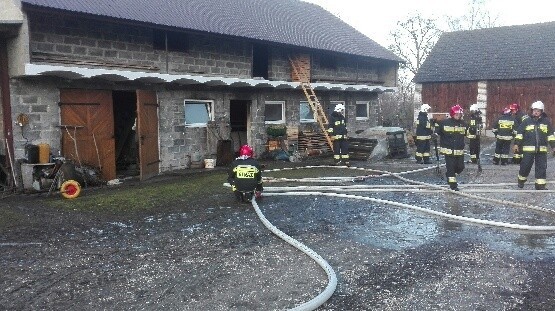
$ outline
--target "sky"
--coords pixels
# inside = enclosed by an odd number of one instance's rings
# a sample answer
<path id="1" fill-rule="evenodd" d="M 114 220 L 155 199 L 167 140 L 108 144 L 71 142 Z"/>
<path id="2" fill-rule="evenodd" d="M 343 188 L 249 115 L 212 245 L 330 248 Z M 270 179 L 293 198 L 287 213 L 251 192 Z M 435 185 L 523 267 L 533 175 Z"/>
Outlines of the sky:
<path id="1" fill-rule="evenodd" d="M 390 43 L 390 32 L 395 30 L 397 22 L 406 20 L 409 15 L 418 11 L 423 17 L 440 19 L 446 15 L 457 17 L 469 12 L 469 0 L 389 0 L 385 1 L 371 0 L 302 0 L 317 4 L 338 17 L 381 45 L 387 47 Z M 485 0 L 485 6 L 492 17 L 497 17 L 497 25 L 501 26 L 518 25 L 555 21 L 555 13 L 545 5 L 551 1 L 543 0 L 528 0 L 522 1 L 500 0 Z"/>

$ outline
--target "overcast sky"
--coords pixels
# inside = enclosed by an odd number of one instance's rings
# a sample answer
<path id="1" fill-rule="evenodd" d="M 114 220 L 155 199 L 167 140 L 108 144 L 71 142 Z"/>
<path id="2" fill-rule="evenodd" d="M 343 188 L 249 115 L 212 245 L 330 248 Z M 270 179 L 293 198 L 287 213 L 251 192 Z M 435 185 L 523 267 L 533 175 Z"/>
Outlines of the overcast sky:
<path id="1" fill-rule="evenodd" d="M 404 21 L 411 13 L 419 12 L 425 17 L 439 19 L 446 15 L 455 17 L 463 15 L 469 11 L 468 6 L 470 0 L 388 0 L 384 1 L 368 0 L 302 0 L 317 4 L 335 15 L 384 47 L 389 46 L 389 33 L 395 29 L 397 21 Z M 523 1 L 501 0 L 484 0 L 492 18 L 497 16 L 497 24 L 501 26 L 516 25 L 555 21 L 555 13 L 545 4 L 551 2 L 546 0 L 527 0 Z"/>

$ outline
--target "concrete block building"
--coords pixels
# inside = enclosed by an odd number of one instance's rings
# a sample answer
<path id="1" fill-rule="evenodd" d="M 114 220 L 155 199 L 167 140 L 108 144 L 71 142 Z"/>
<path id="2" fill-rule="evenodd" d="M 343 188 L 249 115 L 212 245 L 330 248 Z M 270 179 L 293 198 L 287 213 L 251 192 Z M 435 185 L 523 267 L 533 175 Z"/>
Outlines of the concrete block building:
<path id="1" fill-rule="evenodd" d="M 27 144 L 49 143 L 52 153 L 100 168 L 105 180 L 116 178 L 121 163 L 135 161 L 143 179 L 163 172 L 190 167 L 191 158 L 217 154 L 218 141 L 231 140 L 233 149 L 248 142 L 259 155 L 266 149 L 268 138 L 267 127 L 280 125 L 299 130 L 319 130 L 299 83 L 293 79 L 292 64 L 303 61 L 302 70 L 309 74 L 312 85 L 323 107 L 330 113 L 336 103 L 345 103 L 350 130 L 354 131 L 377 125 L 377 100 L 380 93 L 396 90 L 397 70 L 401 59 L 320 7 L 297 0 L 191 0 L 187 1 L 165 0 L 0 0 L 0 84 L 2 117 L 0 154 L 10 153 L 14 159 L 24 159 Z"/>

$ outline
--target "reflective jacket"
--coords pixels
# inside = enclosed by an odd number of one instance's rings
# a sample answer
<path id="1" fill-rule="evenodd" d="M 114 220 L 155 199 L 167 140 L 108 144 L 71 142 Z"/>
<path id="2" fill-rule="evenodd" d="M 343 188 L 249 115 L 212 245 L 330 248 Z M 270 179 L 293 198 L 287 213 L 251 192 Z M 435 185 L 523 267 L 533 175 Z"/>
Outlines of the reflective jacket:
<path id="1" fill-rule="evenodd" d="M 496 122 L 494 125 L 493 132 L 497 139 L 504 140 L 512 140 L 516 132 L 514 116 L 510 114 L 503 114 Z"/>
<path id="2" fill-rule="evenodd" d="M 482 120 L 481 113 L 482 112 L 478 111 L 477 112 L 473 112 L 470 116 L 469 124 L 468 127 L 467 138 L 471 139 L 475 139 L 479 137 L 481 129 L 482 129 Z"/>
<path id="3" fill-rule="evenodd" d="M 528 118 L 528 115 L 523 113 L 523 112 L 519 110 L 512 116 L 514 116 L 515 124 L 515 132 L 517 131 L 520 125 L 524 119 Z"/>
<path id="4" fill-rule="evenodd" d="M 419 112 L 417 119 L 418 122 L 416 128 L 416 139 L 419 140 L 427 140 L 431 139 L 431 134 L 433 133 L 433 129 L 430 121 L 428 118 L 428 114 L 425 112 Z"/>
<path id="5" fill-rule="evenodd" d="M 546 114 L 542 112 L 542 115 L 537 119 L 531 116 L 523 120 L 517 131 L 517 135 L 515 137 L 515 143 L 523 153 L 526 152 L 531 152 L 535 153 L 548 151 L 548 143 L 551 148 L 555 148 L 555 136 L 553 128 Z"/>
<path id="6" fill-rule="evenodd" d="M 232 186 L 232 190 L 243 191 L 243 192 L 259 190 L 260 192 L 262 189 L 262 182 L 261 169 L 260 165 L 258 161 L 252 158 L 243 156 L 237 158 L 232 162 L 231 167 L 228 172 L 228 181 Z"/>
<path id="7" fill-rule="evenodd" d="M 436 128 L 436 132 L 440 137 L 440 145 L 441 147 L 440 152 L 445 155 L 458 156 L 464 156 L 465 141 L 464 141 L 467 130 L 467 124 L 462 120 L 456 120 L 453 118 L 448 118 L 439 122 L 438 126 Z"/>
<path id="8" fill-rule="evenodd" d="M 329 121 L 328 132 L 329 136 L 333 139 L 343 139 L 347 138 L 347 130 L 346 125 L 345 118 L 341 113 L 334 111 L 330 116 Z"/>

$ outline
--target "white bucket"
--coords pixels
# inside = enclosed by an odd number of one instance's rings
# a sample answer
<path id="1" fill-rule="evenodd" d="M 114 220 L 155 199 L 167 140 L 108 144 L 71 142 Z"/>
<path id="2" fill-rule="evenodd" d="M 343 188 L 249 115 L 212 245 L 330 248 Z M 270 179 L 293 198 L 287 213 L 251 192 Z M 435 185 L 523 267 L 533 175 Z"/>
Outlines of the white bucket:
<path id="1" fill-rule="evenodd" d="M 207 168 L 214 168 L 215 166 L 215 161 L 216 163 L 215 159 L 204 159 L 204 167 Z"/>

